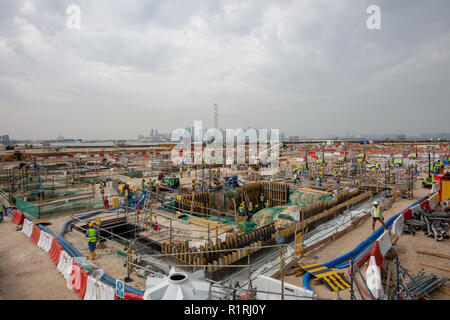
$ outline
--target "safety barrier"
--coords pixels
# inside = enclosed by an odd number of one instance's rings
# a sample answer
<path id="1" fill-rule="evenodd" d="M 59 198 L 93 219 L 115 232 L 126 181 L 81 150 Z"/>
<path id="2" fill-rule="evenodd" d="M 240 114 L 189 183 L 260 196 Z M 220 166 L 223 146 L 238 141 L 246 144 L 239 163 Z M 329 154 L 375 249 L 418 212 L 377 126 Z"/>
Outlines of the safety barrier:
<path id="1" fill-rule="evenodd" d="M 57 268 L 62 275 L 67 280 L 71 274 L 72 270 L 73 260 L 71 256 L 64 250 L 61 250 L 60 255 L 59 261 L 57 267 Z"/>
<path id="2" fill-rule="evenodd" d="M 61 246 L 55 238 L 53 238 L 52 245 L 48 253 L 52 261 L 54 262 L 55 266 L 57 266 L 59 262 L 61 252 L 62 248 Z"/>
<path id="3" fill-rule="evenodd" d="M 58 238 L 52 231 L 40 224 L 35 225 L 30 218 L 25 216 L 20 210 L 13 210 L 9 207 L 5 212 L 8 217 L 17 219 L 18 224 L 23 224 L 22 229 L 23 233 L 40 248 L 47 252 L 58 270 L 67 281 L 71 288 L 73 288 L 82 299 L 91 300 L 113 300 L 118 298 L 115 294 L 115 279 L 104 273 L 100 280 L 91 277 L 73 261 L 73 257 L 78 257 L 82 256 L 78 251 L 65 240 L 62 237 L 69 224 L 75 219 L 66 222 L 61 233 Z M 124 294 L 125 300 L 143 300 L 143 292 L 126 285 Z M 95 212 L 79 218 L 84 219 L 94 216 L 101 212 Z M 90 283 L 88 289 L 88 281 L 89 277 L 91 278 Z"/>
<path id="4" fill-rule="evenodd" d="M 33 230 L 33 224 L 31 220 L 25 219 L 24 223 L 22 227 L 22 231 L 29 239 L 31 235 Z"/>
<path id="5" fill-rule="evenodd" d="M 39 227 L 37 225 L 33 225 L 33 228 L 32 233 L 30 237 L 30 240 L 34 242 L 36 244 L 38 243 L 40 236 L 40 231 L 41 231 Z"/>
<path id="6" fill-rule="evenodd" d="M 80 297 L 82 299 L 84 298 L 86 291 L 87 284 L 87 280 L 88 276 L 87 273 L 74 262 L 73 262 L 71 271 L 70 276 L 68 280 L 68 283 L 72 288 Z"/>
<path id="7" fill-rule="evenodd" d="M 373 244 L 384 231 L 383 227 L 380 227 L 370 236 L 351 251 L 323 265 L 330 268 L 332 267 L 339 268 L 345 268 L 349 266 L 349 260 L 353 258 L 353 259 L 357 260 L 365 254 L 371 248 Z M 400 213 L 395 215 L 386 221 L 385 225 L 388 229 L 398 217 L 400 215 L 407 211 L 412 212 L 409 209 L 419 204 L 427 199 L 427 197 L 423 197 L 411 205 L 406 209 Z M 311 274 L 307 272 L 303 278 L 303 287 L 310 290 L 309 282 L 311 278 Z"/>
<path id="8" fill-rule="evenodd" d="M 52 244 L 53 238 L 51 235 L 46 232 L 42 230 L 41 231 L 39 241 L 38 240 L 37 246 L 42 249 L 46 252 L 49 252 L 50 249 Z"/>
<path id="9" fill-rule="evenodd" d="M 25 217 L 23 213 L 22 212 L 18 210 L 14 210 L 14 214 L 11 220 L 11 222 L 12 222 L 18 225 L 22 225 L 24 222 Z"/>
<path id="10" fill-rule="evenodd" d="M 115 290 L 109 286 L 105 284 L 91 276 L 88 276 L 87 280 L 86 291 L 85 295 L 84 296 L 84 300 L 114 300 L 115 298 Z"/>

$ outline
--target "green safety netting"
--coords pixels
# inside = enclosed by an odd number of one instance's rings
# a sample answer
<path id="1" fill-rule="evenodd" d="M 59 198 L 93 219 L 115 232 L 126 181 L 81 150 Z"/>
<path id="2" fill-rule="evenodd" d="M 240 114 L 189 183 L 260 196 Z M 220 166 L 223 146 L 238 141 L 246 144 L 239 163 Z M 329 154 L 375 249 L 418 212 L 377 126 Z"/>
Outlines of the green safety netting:
<path id="1" fill-rule="evenodd" d="M 85 193 L 80 192 L 76 191 L 64 190 L 44 190 L 44 194 L 41 200 L 59 199 L 59 198 L 75 196 L 85 194 Z M 28 202 L 39 201 L 39 194 L 38 190 L 33 190 L 30 194 L 25 196 L 26 197 Z"/>
<path id="2" fill-rule="evenodd" d="M 95 199 L 87 199 L 83 200 L 73 201 L 67 202 L 63 202 L 41 207 L 41 216 L 52 214 L 62 213 L 75 212 L 79 212 L 98 209 L 103 208 L 103 201 Z"/>
<path id="3" fill-rule="evenodd" d="M 46 215 L 61 213 L 79 212 L 98 209 L 103 208 L 103 201 L 95 199 L 89 199 L 74 201 L 70 201 L 56 203 L 51 205 L 43 206 L 40 209 L 37 205 L 23 200 L 19 198 L 16 198 L 16 205 L 18 209 L 23 212 L 36 218 L 42 217 Z"/>
<path id="4" fill-rule="evenodd" d="M 36 218 L 40 218 L 40 212 L 39 207 L 31 203 L 25 201 L 19 198 L 16 198 L 16 205 L 18 210 L 22 212 L 32 216 Z"/>
<path id="5" fill-rule="evenodd" d="M 331 200 L 334 197 L 330 195 L 318 195 L 318 194 L 302 192 L 298 190 L 291 190 L 289 195 L 289 199 L 288 203 L 284 205 L 266 208 L 259 211 L 252 216 L 251 220 L 257 227 L 261 227 L 265 225 L 269 224 L 279 219 L 292 221 L 295 219 L 291 214 L 297 211 L 302 207 L 306 206 L 314 202 L 322 200 L 327 201 Z"/>

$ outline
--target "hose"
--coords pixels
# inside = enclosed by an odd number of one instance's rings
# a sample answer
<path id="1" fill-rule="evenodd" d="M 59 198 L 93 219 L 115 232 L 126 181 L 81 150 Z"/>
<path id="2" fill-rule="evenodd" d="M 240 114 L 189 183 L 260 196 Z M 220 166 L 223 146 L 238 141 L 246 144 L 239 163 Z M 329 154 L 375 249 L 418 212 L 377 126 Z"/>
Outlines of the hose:
<path id="1" fill-rule="evenodd" d="M 366 240 L 362 241 L 359 245 L 349 252 L 335 259 L 324 264 L 323 265 L 329 268 L 335 267 L 339 269 L 348 267 L 350 258 L 359 259 L 370 247 L 383 232 L 385 228 L 381 227 L 370 236 Z M 425 196 L 412 204 L 400 213 L 397 214 L 390 218 L 385 224 L 386 228 L 389 228 L 397 217 L 402 214 L 410 208 L 414 206 L 428 198 L 428 196 Z M 302 284 L 305 289 L 312 291 L 309 285 L 309 282 L 311 278 L 311 273 L 307 272 L 303 278 Z"/>
<path id="2" fill-rule="evenodd" d="M 68 242 L 63 238 L 63 236 L 67 229 L 70 224 L 76 220 L 84 220 L 102 213 L 102 211 L 97 212 L 93 212 L 83 216 L 76 219 L 72 219 L 68 221 L 64 224 L 60 234 L 57 239 L 60 243 L 62 247 L 66 250 L 71 257 L 78 257 L 83 255 Z M 105 273 L 100 279 L 103 282 L 113 288 L 115 288 L 116 284 L 116 280 L 112 277 Z M 144 295 L 144 292 L 126 285 L 125 286 L 125 291 L 133 294 Z"/>

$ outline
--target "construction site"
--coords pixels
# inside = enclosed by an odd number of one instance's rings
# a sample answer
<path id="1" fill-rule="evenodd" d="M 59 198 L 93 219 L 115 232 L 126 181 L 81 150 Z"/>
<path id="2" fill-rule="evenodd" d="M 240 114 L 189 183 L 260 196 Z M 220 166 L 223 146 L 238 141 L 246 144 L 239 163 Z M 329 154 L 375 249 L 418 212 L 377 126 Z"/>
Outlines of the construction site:
<path id="1" fill-rule="evenodd" d="M 31 316 L 55 314 L 54 301 L 113 300 L 114 307 L 88 309 L 64 305 L 61 310 L 79 317 L 107 316 L 117 306 L 129 317 L 140 315 L 168 318 L 172 312 L 177 319 L 253 316 L 276 319 L 287 314 L 291 304 L 294 316 L 321 315 L 372 316 L 372 307 L 357 313 L 355 300 L 393 303 L 402 318 L 422 304 L 450 299 L 450 1 L 386 0 L 362 1 L 291 0 L 285 1 L 208 0 L 133 0 L 121 1 L 99 0 L 0 0 L 0 306 L 2 310 L 29 311 Z M 382 306 L 374 309 L 390 316 L 396 316 Z M 34 307 L 22 308 L 30 300 L 40 300 Z"/>
<path id="2" fill-rule="evenodd" d="M 174 144 L 163 144 L 145 147 L 110 147 L 96 148 L 68 147 L 56 150 L 19 148 L 0 151 L 0 196 L 3 206 L 0 253 L 3 258 L 0 294 L 1 299 L 22 299 L 23 288 L 4 275 L 23 264 L 32 269 L 31 257 L 41 253 L 47 261 L 48 296 L 31 294 L 30 299 L 63 299 L 204 300 L 315 300 L 319 299 L 370 300 L 390 300 L 449 299 L 449 219 L 450 175 L 448 171 L 450 155 L 448 142 L 432 142 L 322 141 L 298 143 L 280 143 L 276 148 L 279 158 L 278 170 L 266 171 L 263 164 L 249 164 L 247 152 L 245 164 L 210 165 L 202 164 L 177 164 L 170 160 Z M 379 205 L 386 230 L 380 225 L 371 231 L 371 209 L 375 202 Z M 20 238 L 26 244 L 16 249 L 17 262 L 8 252 L 8 239 Z M 27 291 L 39 277 L 30 269 L 25 272 Z M 89 250 L 87 237 L 90 229 L 95 229 L 95 251 Z M 117 280 L 124 281 L 123 296 L 118 295 Z M 53 287 L 53 282 L 60 286 L 60 292 Z M 71 284 L 72 292 L 65 284 Z"/>

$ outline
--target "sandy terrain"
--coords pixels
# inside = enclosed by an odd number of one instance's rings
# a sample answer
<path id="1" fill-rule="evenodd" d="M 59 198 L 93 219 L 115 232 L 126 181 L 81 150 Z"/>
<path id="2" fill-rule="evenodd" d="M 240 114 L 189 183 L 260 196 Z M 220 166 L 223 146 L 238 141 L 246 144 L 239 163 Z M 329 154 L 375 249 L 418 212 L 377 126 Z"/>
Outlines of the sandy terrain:
<path id="1" fill-rule="evenodd" d="M 47 253 L 39 248 L 20 231 L 15 231 L 17 226 L 10 222 L 10 218 L 5 217 L 4 222 L 0 223 L 0 232 L 1 236 L 0 247 L 0 299 L 9 300 L 17 299 L 18 300 L 32 299 L 41 300 L 76 300 L 81 298 L 74 292 L 68 289 L 65 280 L 58 271 Z"/>
<path id="2" fill-rule="evenodd" d="M 402 235 L 397 241 L 394 247 L 399 255 L 399 261 L 408 271 L 411 275 L 416 274 L 421 267 L 420 264 L 422 262 L 444 267 L 448 267 L 448 260 L 425 255 L 417 254 L 415 250 L 420 250 L 443 253 L 450 253 L 450 242 L 448 239 L 438 242 L 431 238 L 427 237 L 420 231 L 414 236 L 406 234 Z M 371 221 L 368 216 L 354 229 L 348 232 L 337 239 L 304 255 L 299 262 L 300 264 L 319 263 L 325 263 L 334 259 L 348 252 L 354 248 L 372 233 L 371 225 Z M 394 202 L 391 208 L 382 213 L 386 220 L 403 210 L 411 204 L 429 193 L 429 189 L 421 188 L 421 180 L 418 180 L 415 185 L 414 198 L 413 200 L 402 199 Z M 337 294 L 327 289 L 325 285 L 321 285 L 315 286 L 311 280 L 310 284 L 312 289 L 317 293 L 320 298 L 327 299 L 337 299 Z M 285 281 L 302 287 L 302 277 L 288 276 Z M 427 273 L 433 272 L 435 275 L 450 277 L 450 273 L 445 272 L 429 268 L 424 268 Z M 450 298 L 436 290 L 430 297 L 437 299 L 450 299 Z M 340 298 L 345 299 L 350 299 L 349 289 L 340 293 Z M 335 270 L 339 273 L 344 273 L 347 279 L 347 269 Z M 377 222 L 376 229 L 380 226 Z"/>

